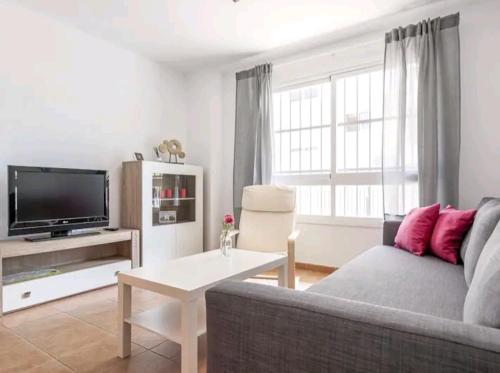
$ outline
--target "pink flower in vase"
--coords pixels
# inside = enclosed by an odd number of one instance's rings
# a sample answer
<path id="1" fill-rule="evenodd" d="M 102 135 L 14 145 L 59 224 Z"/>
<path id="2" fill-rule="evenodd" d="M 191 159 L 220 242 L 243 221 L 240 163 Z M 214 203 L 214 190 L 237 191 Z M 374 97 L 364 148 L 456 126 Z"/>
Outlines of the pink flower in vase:
<path id="1" fill-rule="evenodd" d="M 226 214 L 224 217 L 224 223 L 230 225 L 234 224 L 234 219 L 233 215 L 229 214 Z"/>

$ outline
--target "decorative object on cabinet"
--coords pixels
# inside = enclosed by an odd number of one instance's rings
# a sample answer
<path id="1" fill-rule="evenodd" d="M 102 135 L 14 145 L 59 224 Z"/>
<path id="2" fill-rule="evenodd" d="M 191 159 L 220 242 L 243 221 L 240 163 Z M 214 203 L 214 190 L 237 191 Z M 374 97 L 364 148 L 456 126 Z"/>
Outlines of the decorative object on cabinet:
<path id="1" fill-rule="evenodd" d="M 163 154 L 169 153 L 168 163 L 183 164 L 177 160 L 178 158 L 183 159 L 185 158 L 185 153 L 182 149 L 182 145 L 179 140 L 175 139 L 170 140 L 164 140 L 158 147 L 159 152 Z M 175 161 L 172 161 L 172 156 L 174 157 Z"/>
<path id="2" fill-rule="evenodd" d="M 175 210 L 168 210 L 166 211 L 159 211 L 159 219 L 158 223 L 161 224 L 172 224 L 177 222 L 177 214 Z"/>
<path id="3" fill-rule="evenodd" d="M 155 265 L 174 258 L 198 253 L 203 250 L 203 169 L 198 166 L 142 161 L 123 162 L 122 183 L 121 225 L 128 228 L 141 229 L 141 238 L 142 265 Z"/>
<path id="4" fill-rule="evenodd" d="M 160 147 L 156 146 L 153 148 L 155 155 L 157 161 L 162 161 L 162 159 L 160 153 L 159 148 Z"/>
<path id="5" fill-rule="evenodd" d="M 138 152 L 135 152 L 134 155 L 135 155 L 135 159 L 139 161 L 143 161 L 144 159 L 143 154 Z"/>

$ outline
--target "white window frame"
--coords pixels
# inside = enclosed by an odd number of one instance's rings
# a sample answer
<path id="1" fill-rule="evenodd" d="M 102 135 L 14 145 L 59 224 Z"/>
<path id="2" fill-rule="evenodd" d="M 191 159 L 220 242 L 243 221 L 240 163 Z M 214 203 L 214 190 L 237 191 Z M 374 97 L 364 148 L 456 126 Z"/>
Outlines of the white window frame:
<path id="1" fill-rule="evenodd" d="M 274 89 L 272 94 L 290 90 L 298 89 L 316 84 L 324 83 L 329 81 L 331 89 L 330 98 L 331 102 L 330 145 L 330 173 L 309 174 L 303 175 L 298 174 L 294 175 L 273 175 L 274 181 L 280 184 L 299 185 L 330 185 L 331 193 L 331 212 L 330 216 L 307 215 L 297 215 L 297 223 L 302 224 L 327 225 L 354 227 L 381 228 L 383 220 L 382 217 L 378 218 L 370 217 L 349 217 L 336 215 L 336 202 L 335 185 L 373 185 L 381 183 L 382 173 L 377 171 L 355 172 L 350 173 L 346 172 L 337 173 L 336 162 L 336 134 L 337 130 L 336 115 L 336 81 L 350 76 L 380 70 L 384 66 L 379 63 L 375 63 L 347 70 L 331 73 L 325 76 L 313 78 L 296 83 L 282 85 Z M 356 180 L 355 184 L 352 180 Z"/>

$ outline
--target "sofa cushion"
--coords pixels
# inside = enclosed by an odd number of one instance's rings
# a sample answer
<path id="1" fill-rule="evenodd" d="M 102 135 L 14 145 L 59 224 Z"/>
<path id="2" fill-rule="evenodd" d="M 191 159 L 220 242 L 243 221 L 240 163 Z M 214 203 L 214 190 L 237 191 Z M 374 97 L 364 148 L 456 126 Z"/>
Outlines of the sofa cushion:
<path id="1" fill-rule="evenodd" d="M 433 230 L 439 215 L 440 205 L 441 204 L 437 203 L 432 205 L 413 209 L 405 216 L 398 230 L 395 240 L 395 246 L 420 256 L 424 255 L 428 248 Z"/>
<path id="2" fill-rule="evenodd" d="M 476 211 L 475 209 L 465 210 L 458 210 L 450 206 L 448 206 L 441 211 L 433 231 L 430 243 L 431 252 L 436 256 L 444 260 L 454 264 L 458 264 L 459 254 L 459 250 L 465 235 L 473 224 Z"/>
<path id="3" fill-rule="evenodd" d="M 492 232 L 500 219 L 500 199 L 492 199 L 485 203 L 477 212 L 474 223 L 470 231 L 470 235 L 467 246 L 464 259 L 464 273 L 466 282 L 469 287 L 471 284 L 477 262 L 485 244 L 489 238 Z"/>
<path id="4" fill-rule="evenodd" d="M 309 288 L 307 291 L 389 307 L 411 311 L 461 321 L 463 317 L 463 309 L 467 288 L 463 272 L 463 266 L 450 264 L 432 256 L 417 257 L 405 251 L 389 246 L 376 246 L 357 257 L 323 280 Z"/>
<path id="5" fill-rule="evenodd" d="M 500 222 L 499 222 L 486 243 L 478 260 L 473 278 L 465 300 L 464 309 L 464 322 L 483 325 L 496 328 L 500 328 L 500 234 Z"/>

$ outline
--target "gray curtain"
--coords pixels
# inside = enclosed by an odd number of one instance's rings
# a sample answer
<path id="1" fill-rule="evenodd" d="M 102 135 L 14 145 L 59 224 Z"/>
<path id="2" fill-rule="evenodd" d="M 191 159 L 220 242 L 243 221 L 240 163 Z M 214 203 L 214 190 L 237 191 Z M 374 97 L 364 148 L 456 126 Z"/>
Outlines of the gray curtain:
<path id="1" fill-rule="evenodd" d="M 459 13 L 427 21 L 388 32 L 385 39 L 384 82 L 383 163 L 383 181 L 384 211 L 385 215 L 399 215 L 407 213 L 410 208 L 439 202 L 444 206 L 451 204 L 457 206 L 459 193 L 460 113 L 460 82 Z"/>
<path id="2" fill-rule="evenodd" d="M 234 214 L 238 223 L 241 209 L 243 186 L 258 184 L 267 184 L 271 183 L 272 167 L 272 130 L 271 125 L 272 89 L 271 84 L 272 64 L 264 64 L 236 74 L 236 110 L 234 156 L 233 179 L 233 194 Z"/>

